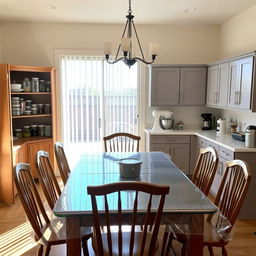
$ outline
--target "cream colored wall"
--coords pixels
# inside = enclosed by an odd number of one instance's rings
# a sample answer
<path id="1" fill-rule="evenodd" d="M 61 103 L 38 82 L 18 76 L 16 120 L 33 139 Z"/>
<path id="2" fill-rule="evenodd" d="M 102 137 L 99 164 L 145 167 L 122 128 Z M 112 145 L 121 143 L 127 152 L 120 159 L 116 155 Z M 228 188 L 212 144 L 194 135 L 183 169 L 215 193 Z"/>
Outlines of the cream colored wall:
<path id="1" fill-rule="evenodd" d="M 70 24 L 17 23 L 6 22 L 2 24 L 2 30 L 3 61 L 12 64 L 50 66 L 54 66 L 54 54 L 56 49 L 82 49 L 89 50 L 102 49 L 102 44 L 105 40 L 113 43 L 117 46 L 124 25 Z M 163 64 L 181 63 L 184 64 L 197 63 L 201 64 L 215 61 L 219 55 L 219 34 L 220 30 L 218 25 L 206 25 L 202 26 L 178 25 L 173 26 L 155 25 L 137 25 L 137 30 L 144 49 L 147 49 L 149 41 L 154 41 L 160 43 L 160 49 L 159 56 L 156 63 Z M 187 128 L 197 127 L 201 125 L 201 120 L 200 115 L 205 109 L 195 107 L 185 108 L 176 107 L 170 109 L 175 111 L 175 119 L 184 121 Z M 148 95 L 145 64 L 142 71 L 142 94 L 140 102 L 143 110 L 141 114 L 142 128 L 147 127 L 151 127 L 153 120 L 151 114 L 152 109 L 148 107 L 147 99 Z"/>
<path id="2" fill-rule="evenodd" d="M 256 35 L 255 31 L 256 23 L 256 5 L 243 12 L 221 25 L 220 30 L 220 52 L 221 58 L 229 57 L 256 50 Z M 248 124 L 252 124 L 256 125 L 256 113 L 250 113 L 242 111 L 223 110 L 220 115 L 228 120 L 233 119 L 237 119 L 240 123 L 243 130 Z"/>

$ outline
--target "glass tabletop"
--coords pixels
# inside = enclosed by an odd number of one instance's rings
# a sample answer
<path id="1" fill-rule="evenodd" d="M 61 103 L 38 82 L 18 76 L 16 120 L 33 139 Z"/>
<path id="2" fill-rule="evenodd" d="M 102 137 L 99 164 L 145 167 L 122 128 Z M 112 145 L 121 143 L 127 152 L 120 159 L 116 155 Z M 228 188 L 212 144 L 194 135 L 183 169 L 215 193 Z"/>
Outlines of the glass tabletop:
<path id="1" fill-rule="evenodd" d="M 67 183 L 63 191 L 54 208 L 55 215 L 60 216 L 92 215 L 91 199 L 87 192 L 87 186 L 107 184 L 108 183 L 126 181 L 140 181 L 168 185 L 170 186 L 170 192 L 166 198 L 164 208 L 164 213 L 212 213 L 216 211 L 215 205 L 187 178 L 185 174 L 176 167 L 166 154 L 159 152 L 141 152 L 137 153 L 103 153 L 85 154 L 81 156 L 71 173 Z M 139 159 L 142 163 L 141 168 L 140 177 L 134 179 L 122 178 L 119 173 L 119 161 L 125 158 Z M 121 193 L 122 199 L 122 210 L 127 212 L 131 211 L 133 199 L 136 194 L 132 191 L 126 191 Z M 146 194 L 141 193 L 139 197 L 139 211 L 146 211 Z M 109 197 L 109 203 L 110 211 L 115 211 L 117 207 L 116 201 L 116 195 L 114 194 Z M 152 209 L 157 208 L 158 200 L 153 200 Z M 103 200 L 102 204 L 98 202 L 99 212 L 104 208 Z"/>

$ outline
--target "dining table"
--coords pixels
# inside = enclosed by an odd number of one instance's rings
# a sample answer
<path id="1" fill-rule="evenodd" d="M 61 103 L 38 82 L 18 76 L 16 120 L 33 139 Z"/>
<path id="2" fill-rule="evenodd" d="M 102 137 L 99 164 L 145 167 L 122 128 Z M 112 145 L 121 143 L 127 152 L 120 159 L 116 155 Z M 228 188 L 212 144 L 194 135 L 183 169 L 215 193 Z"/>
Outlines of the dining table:
<path id="1" fill-rule="evenodd" d="M 66 222 L 67 252 L 68 256 L 81 256 L 81 246 L 80 233 L 81 227 L 93 227 L 93 218 L 91 202 L 91 198 L 87 193 L 87 186 L 99 185 L 130 180 L 166 185 L 170 185 L 170 192 L 166 197 L 161 220 L 161 224 L 165 225 L 172 224 L 189 226 L 188 243 L 188 255 L 199 256 L 203 256 L 203 246 L 204 214 L 214 214 L 218 208 L 210 201 L 172 161 L 169 155 L 162 152 L 139 152 L 133 153 L 119 152 L 112 152 L 110 153 L 86 153 L 81 155 L 72 169 L 67 182 L 59 198 L 56 203 L 53 211 L 56 216 L 64 218 Z M 136 178 L 123 178 L 120 174 L 120 170 L 119 161 L 127 158 L 139 159 L 142 163 L 141 166 L 140 175 Z M 133 203 L 133 193 L 128 191 L 122 197 L 123 214 L 128 218 L 123 218 L 128 220 L 132 213 Z M 115 218 L 117 211 L 116 197 L 114 196 L 109 198 L 109 211 L 113 218 L 112 220 L 115 224 Z M 138 207 L 138 211 L 142 212 L 146 212 L 146 206 L 145 199 L 143 196 L 139 198 Z M 98 205 L 99 212 L 104 209 L 104 203 Z M 152 205 L 152 209 L 157 208 L 157 201 L 153 201 Z"/>

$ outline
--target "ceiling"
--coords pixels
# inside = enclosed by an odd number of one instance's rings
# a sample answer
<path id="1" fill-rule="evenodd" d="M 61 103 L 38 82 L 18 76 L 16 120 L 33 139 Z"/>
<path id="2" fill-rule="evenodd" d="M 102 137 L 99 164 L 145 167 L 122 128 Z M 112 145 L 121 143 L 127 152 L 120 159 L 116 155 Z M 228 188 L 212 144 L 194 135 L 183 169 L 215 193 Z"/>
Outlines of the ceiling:
<path id="1" fill-rule="evenodd" d="M 39 22 L 54 22 L 77 23 L 123 23 L 128 9 L 128 0 L 0 0 L 0 21 L 16 21 Z M 135 23 L 146 24 L 221 24 L 239 13 L 256 4 L 256 0 L 132 0 L 132 9 L 135 16 Z M 193 11 L 184 11 L 192 8 L 196 9 Z"/>

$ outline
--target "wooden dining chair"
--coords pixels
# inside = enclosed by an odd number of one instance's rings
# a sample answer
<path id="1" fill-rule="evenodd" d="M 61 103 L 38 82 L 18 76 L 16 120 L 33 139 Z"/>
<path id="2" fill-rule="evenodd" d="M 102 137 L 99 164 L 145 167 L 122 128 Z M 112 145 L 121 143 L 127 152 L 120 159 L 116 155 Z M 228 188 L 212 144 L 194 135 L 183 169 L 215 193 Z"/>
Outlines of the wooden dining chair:
<path id="1" fill-rule="evenodd" d="M 107 136 L 103 138 L 105 150 L 105 152 L 139 152 L 139 144 L 141 137 L 137 136 L 127 133 L 114 133 L 114 134 Z"/>
<path id="2" fill-rule="evenodd" d="M 91 197 L 93 213 L 94 229 L 94 234 L 92 242 L 95 253 L 98 256 L 113 255 L 136 255 L 151 256 L 156 255 L 158 247 L 158 235 L 162 211 L 164 205 L 165 197 L 169 192 L 169 186 L 163 185 L 158 185 L 142 182 L 120 182 L 98 186 L 87 186 L 87 192 Z M 122 210 L 122 202 L 126 196 L 122 193 L 130 193 L 126 191 L 131 191 L 132 195 L 134 196 L 132 217 L 130 218 L 126 216 L 126 212 Z M 139 209 L 139 197 L 145 193 L 149 196 L 143 200 L 143 204 L 147 205 L 147 210 L 144 216 L 143 229 L 136 229 L 136 218 L 143 216 Z M 112 223 L 112 217 L 110 219 L 109 198 L 115 198 L 116 195 L 116 200 L 110 202 L 112 207 L 116 207 L 116 219 L 118 224 L 116 232 L 111 231 L 111 226 L 117 222 Z M 159 197 L 158 208 L 153 210 L 151 209 L 154 198 Z M 130 230 L 125 232 L 123 229 L 123 224 L 130 225 Z M 102 226 L 105 226 L 106 232 L 102 232 Z M 98 209 L 98 204 L 101 208 L 104 204 L 104 209 Z M 100 200 L 99 205 L 96 201 Z"/>
<path id="3" fill-rule="evenodd" d="M 39 180 L 43 190 L 43 192 L 45 196 L 49 206 L 53 211 L 54 206 L 58 199 L 61 193 L 60 187 L 59 186 L 50 161 L 48 152 L 42 151 L 42 150 L 37 152 L 37 167 Z M 84 255 L 89 255 L 88 249 L 87 242 L 92 236 L 92 229 L 89 227 L 83 227 L 81 230 L 81 236 L 83 245 L 83 249 Z"/>
<path id="4" fill-rule="evenodd" d="M 244 161 L 238 160 L 234 160 L 226 163 L 226 168 L 219 188 L 215 200 L 215 204 L 219 209 L 218 220 L 222 220 L 224 215 L 230 226 L 226 231 L 226 235 L 229 235 L 234 225 L 236 220 L 245 198 L 250 182 L 251 178 L 251 174 L 248 165 Z M 219 234 L 219 228 L 218 226 L 220 221 L 216 221 L 213 219 L 213 215 L 209 215 L 204 224 L 204 232 L 203 245 L 208 247 L 208 249 L 210 256 L 214 255 L 213 251 L 213 247 L 218 247 L 222 249 L 222 255 L 224 256 L 228 255 L 225 247 L 229 241 L 228 239 L 223 239 Z M 183 244 L 181 251 L 182 256 L 186 255 L 187 247 L 187 238 L 186 234 L 174 230 L 178 241 Z"/>
<path id="5" fill-rule="evenodd" d="M 32 176 L 30 170 L 30 166 L 27 164 L 18 164 L 14 169 L 14 179 L 19 196 L 24 209 L 26 213 L 28 219 L 35 233 L 35 239 L 40 246 L 37 255 L 39 256 L 43 255 L 44 249 L 46 247 L 44 255 L 48 256 L 53 245 L 64 244 L 66 243 L 66 239 L 62 239 L 58 238 L 58 235 L 52 225 L 43 205 L 38 192 Z"/>
<path id="6" fill-rule="evenodd" d="M 54 146 L 55 155 L 56 159 L 60 174 L 64 184 L 66 184 L 67 181 L 70 173 L 70 169 L 65 153 L 63 146 L 64 145 L 60 142 L 56 142 Z"/>
<path id="7" fill-rule="evenodd" d="M 192 179 L 192 181 L 207 197 L 208 195 L 211 187 L 216 173 L 219 160 L 217 153 L 215 149 L 211 147 L 207 147 L 209 148 L 200 149 L 199 157 L 198 158 L 193 174 Z"/>

